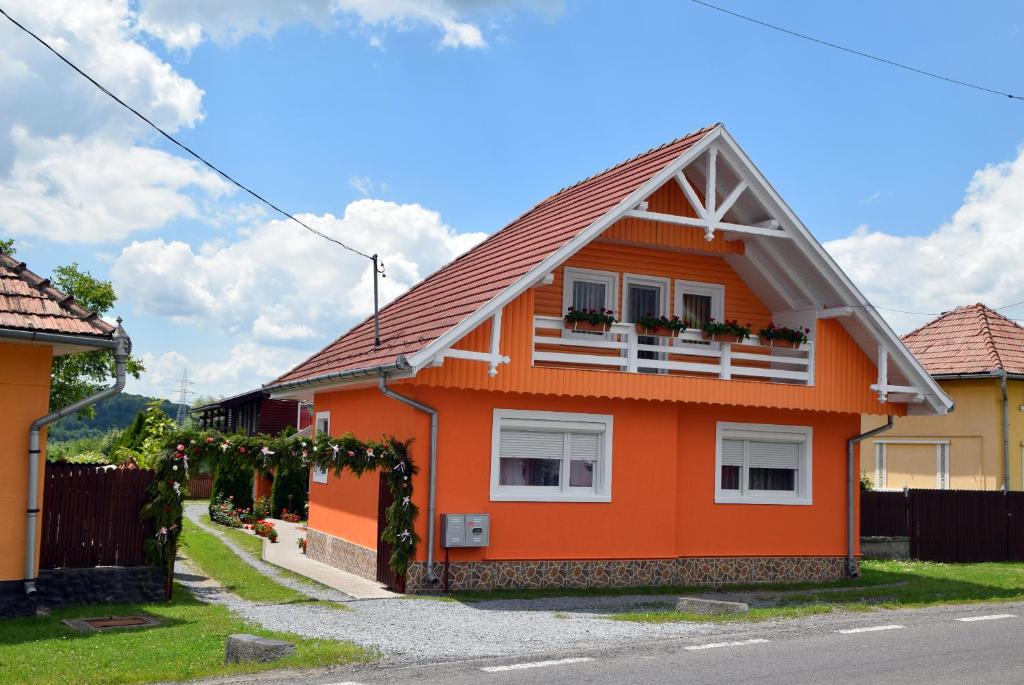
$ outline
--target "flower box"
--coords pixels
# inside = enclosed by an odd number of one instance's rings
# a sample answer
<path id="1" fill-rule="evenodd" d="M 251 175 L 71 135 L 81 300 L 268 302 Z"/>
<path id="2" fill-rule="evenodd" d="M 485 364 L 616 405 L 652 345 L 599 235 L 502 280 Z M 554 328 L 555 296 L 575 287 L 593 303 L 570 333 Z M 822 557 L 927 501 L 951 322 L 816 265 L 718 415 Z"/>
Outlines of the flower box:
<path id="1" fill-rule="evenodd" d="M 769 338 L 761 337 L 760 340 L 761 344 L 770 347 L 776 347 L 784 349 L 800 349 L 801 343 L 792 340 L 775 338 Z"/>
<path id="2" fill-rule="evenodd" d="M 659 326 L 645 326 L 640 323 L 635 324 L 637 334 L 648 336 L 673 337 L 677 337 L 677 331 L 670 328 Z"/>
<path id="3" fill-rule="evenodd" d="M 710 333 L 707 331 L 702 331 L 703 338 L 707 341 L 711 341 L 735 343 L 744 343 L 746 336 L 729 333 Z"/>
<path id="4" fill-rule="evenodd" d="M 610 324 L 602 323 L 593 323 L 583 320 L 578 320 L 574 321 L 565 321 L 565 328 L 569 330 L 591 332 L 597 332 L 604 333 L 610 331 Z"/>

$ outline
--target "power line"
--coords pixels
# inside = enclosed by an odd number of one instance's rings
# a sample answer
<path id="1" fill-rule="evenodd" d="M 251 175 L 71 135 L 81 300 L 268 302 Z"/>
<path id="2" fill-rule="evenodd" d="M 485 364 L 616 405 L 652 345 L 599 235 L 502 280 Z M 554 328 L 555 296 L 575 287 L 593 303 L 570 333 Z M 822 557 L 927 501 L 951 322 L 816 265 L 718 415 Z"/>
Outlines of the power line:
<path id="1" fill-rule="evenodd" d="M 892 60 L 874 55 L 833 43 L 753 18 L 701 0 L 691 0 L 691 2 L 751 23 L 828 47 L 842 51 L 935 79 L 1016 100 L 1024 100 L 1024 97 L 959 80 L 897 62 Z"/>
<path id="2" fill-rule="evenodd" d="M 169 141 L 193 157 L 231 183 L 278 213 L 298 224 L 311 233 L 336 244 L 351 252 L 374 262 L 375 271 L 383 274 L 383 265 L 375 255 L 368 255 L 310 226 L 235 179 L 165 131 L 144 115 L 121 99 L 69 60 L 44 40 L 6 13 L 1 7 L 0 14 L 55 55 L 62 61 L 108 96 L 148 125 Z"/>

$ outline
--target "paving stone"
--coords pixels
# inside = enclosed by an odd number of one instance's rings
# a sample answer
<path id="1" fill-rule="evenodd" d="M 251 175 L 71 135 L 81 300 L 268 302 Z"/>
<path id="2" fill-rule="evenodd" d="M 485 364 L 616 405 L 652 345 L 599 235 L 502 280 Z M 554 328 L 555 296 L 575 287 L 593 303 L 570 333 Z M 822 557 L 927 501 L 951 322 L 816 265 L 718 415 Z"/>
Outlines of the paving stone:
<path id="1" fill-rule="evenodd" d="M 680 597 L 676 605 L 676 610 L 680 612 L 707 615 L 740 614 L 749 612 L 749 605 L 745 603 L 689 597 Z"/>
<path id="2" fill-rule="evenodd" d="M 237 634 L 229 636 L 226 646 L 225 663 L 231 663 L 248 662 L 252 661 L 261 662 L 267 662 L 274 661 L 291 656 L 295 653 L 295 647 L 292 643 L 248 634 Z"/>

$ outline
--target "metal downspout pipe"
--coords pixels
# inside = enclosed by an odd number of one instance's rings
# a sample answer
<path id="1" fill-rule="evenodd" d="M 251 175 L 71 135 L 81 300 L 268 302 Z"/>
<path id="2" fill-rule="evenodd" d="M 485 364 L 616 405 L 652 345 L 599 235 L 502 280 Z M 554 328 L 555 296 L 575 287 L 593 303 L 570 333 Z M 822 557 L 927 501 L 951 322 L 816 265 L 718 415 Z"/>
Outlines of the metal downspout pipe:
<path id="1" fill-rule="evenodd" d="M 428 515 L 428 531 L 426 573 L 426 580 L 431 583 L 438 583 L 439 579 L 434 572 L 435 511 L 436 487 L 436 467 L 438 422 L 436 410 L 413 399 L 395 392 L 387 387 L 386 380 L 386 373 L 381 372 L 379 376 L 379 389 L 386 396 L 403 403 L 417 410 L 427 414 L 430 418 L 429 476 Z"/>
<path id="2" fill-rule="evenodd" d="M 24 579 L 24 589 L 27 596 L 31 597 L 35 595 L 36 561 L 35 555 L 36 541 L 36 523 L 39 510 L 39 458 L 41 454 L 40 439 L 40 432 L 43 427 L 62 417 L 72 414 L 95 403 L 121 392 L 126 382 L 126 365 L 131 349 L 131 341 L 118 320 L 118 326 L 111 337 L 117 344 L 114 349 L 115 367 L 115 381 L 114 385 L 88 397 L 82 399 L 36 420 L 30 425 L 28 458 L 29 464 L 28 482 Z"/>
<path id="3" fill-rule="evenodd" d="M 894 417 L 890 414 L 885 425 L 870 430 L 849 439 L 847 449 L 848 471 L 847 514 L 847 576 L 856 577 L 858 573 L 855 555 L 855 498 L 859 482 L 856 476 L 856 461 L 855 448 L 858 443 L 873 436 L 890 430 L 894 424 Z"/>
<path id="4" fill-rule="evenodd" d="M 1009 409 L 1007 385 L 1008 375 L 1005 369 L 1000 370 L 1000 386 L 1002 402 L 1002 433 L 1003 479 L 1002 490 L 1007 493 L 1010 489 L 1010 470 L 1009 427 Z"/>

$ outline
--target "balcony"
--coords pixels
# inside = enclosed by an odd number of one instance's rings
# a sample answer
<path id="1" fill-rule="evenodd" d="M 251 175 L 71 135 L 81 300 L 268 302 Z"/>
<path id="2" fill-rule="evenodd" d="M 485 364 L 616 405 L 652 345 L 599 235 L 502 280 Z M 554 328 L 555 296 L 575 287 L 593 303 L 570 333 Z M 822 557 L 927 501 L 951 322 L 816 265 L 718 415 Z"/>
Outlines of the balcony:
<path id="1" fill-rule="evenodd" d="M 534 316 L 533 361 L 535 366 L 562 368 L 583 368 L 597 370 L 713 378 L 725 380 L 747 380 L 795 385 L 814 385 L 814 364 L 813 343 L 808 342 L 795 349 L 761 344 L 758 338 L 750 338 L 742 343 L 725 341 L 705 341 L 700 330 L 688 329 L 673 337 L 640 335 L 632 323 L 614 323 L 607 333 L 591 334 L 568 331 L 560 317 Z"/>

